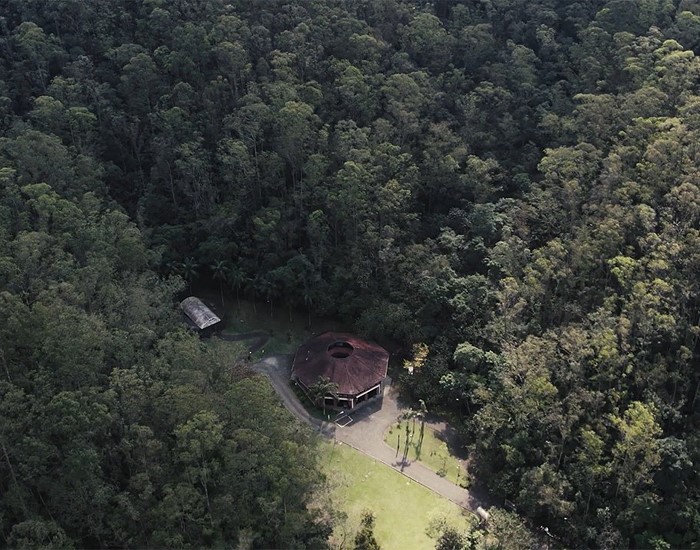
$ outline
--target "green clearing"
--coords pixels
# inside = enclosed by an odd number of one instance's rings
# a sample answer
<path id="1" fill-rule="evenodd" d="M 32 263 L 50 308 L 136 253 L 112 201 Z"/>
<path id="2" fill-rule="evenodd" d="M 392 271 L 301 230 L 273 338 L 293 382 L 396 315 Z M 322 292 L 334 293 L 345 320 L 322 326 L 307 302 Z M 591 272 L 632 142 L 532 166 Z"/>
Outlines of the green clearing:
<path id="1" fill-rule="evenodd" d="M 270 338 L 260 350 L 253 354 L 253 360 L 258 360 L 266 355 L 294 353 L 300 344 L 314 335 L 329 330 L 343 331 L 349 329 L 340 322 L 331 319 L 309 316 L 307 312 L 276 306 L 270 307 L 269 303 L 244 300 L 238 300 L 227 297 L 225 303 L 226 333 L 233 334 L 257 331 L 265 331 L 270 334 Z M 220 308 L 220 299 L 218 294 L 201 290 L 199 296 L 204 296 Z"/>
<path id="2" fill-rule="evenodd" d="M 332 539 L 337 545 L 345 538 L 345 547 L 351 547 L 363 510 L 370 509 L 376 516 L 375 535 L 383 550 L 434 549 L 436 541 L 427 534 L 431 524 L 442 520 L 462 530 L 468 530 L 473 526 L 474 520 L 470 513 L 389 467 L 341 443 L 322 443 L 322 467 L 329 479 L 330 491 L 326 496 L 328 505 L 347 513 L 347 520 L 339 521 Z"/>
<path id="3" fill-rule="evenodd" d="M 454 483 L 468 488 L 468 478 L 460 460 L 451 454 L 446 443 L 437 432 L 428 427 L 424 427 L 422 439 L 420 421 L 413 422 L 404 420 L 391 426 L 385 434 L 384 441 L 393 449 L 399 448 L 399 453 L 404 453 L 406 438 L 406 429 L 408 425 L 409 442 L 407 458 L 412 461 L 419 460 L 427 467 Z"/>
<path id="4" fill-rule="evenodd" d="M 443 521 L 462 530 L 470 529 L 473 524 L 473 516 L 461 508 L 387 466 L 345 445 L 323 442 L 320 447 L 322 468 L 329 480 L 329 493 L 319 499 L 319 505 L 338 510 L 345 514 L 347 518 L 337 522 L 332 541 L 338 546 L 344 538 L 346 548 L 351 547 L 363 510 L 372 510 L 376 516 L 375 535 L 383 550 L 433 549 L 436 541 L 428 535 L 431 524 Z M 291 320 L 287 309 L 274 309 L 271 317 L 269 305 L 242 300 L 238 306 L 235 300 L 227 300 L 227 334 L 265 330 L 271 332 L 271 339 L 263 346 L 264 354 L 293 353 L 302 341 L 325 330 L 346 330 L 339 323 L 326 319 L 313 319 L 310 327 L 306 315 L 292 312 Z M 432 430 L 426 428 L 421 453 L 433 453 L 433 461 L 425 463 L 437 472 L 443 464 L 443 456 L 447 456 L 447 478 L 456 482 L 459 462 L 447 452 L 447 447 Z M 222 353 L 241 354 L 248 341 L 242 343 L 224 342 L 212 337 L 212 343 Z M 314 407 L 299 389 L 295 388 L 302 403 L 312 415 L 322 419 L 322 411 Z M 388 444 L 396 446 L 397 427 L 393 427 L 393 437 L 388 431 L 385 437 Z M 412 444 L 408 454 L 411 460 L 416 460 L 416 447 Z M 252 356 L 254 360 L 263 356 L 263 349 Z M 417 442 L 419 427 L 417 423 L 415 437 Z M 458 481 L 463 482 L 465 478 L 462 473 Z"/>

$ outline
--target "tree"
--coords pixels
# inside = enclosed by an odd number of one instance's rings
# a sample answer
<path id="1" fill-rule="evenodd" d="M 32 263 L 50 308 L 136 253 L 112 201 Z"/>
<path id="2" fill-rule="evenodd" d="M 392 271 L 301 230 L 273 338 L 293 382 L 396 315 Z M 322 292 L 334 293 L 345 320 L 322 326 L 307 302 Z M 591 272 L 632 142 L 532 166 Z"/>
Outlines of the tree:
<path id="1" fill-rule="evenodd" d="M 651 482 L 652 477 L 661 460 L 658 439 L 661 429 L 656 422 L 654 416 L 656 412 L 654 406 L 635 401 L 631 403 L 622 417 L 612 415 L 611 420 L 620 432 L 620 437 L 613 450 L 614 464 L 614 470 L 617 480 L 617 493 L 621 490 L 626 493 L 632 495 Z"/>
<path id="2" fill-rule="evenodd" d="M 429 347 L 423 343 L 414 344 L 413 351 L 413 359 L 409 360 L 409 359 L 404 360 L 403 366 L 410 374 L 414 374 L 415 371 L 419 371 L 425 366 L 429 352 Z"/>
<path id="3" fill-rule="evenodd" d="M 174 432 L 177 440 L 178 461 L 182 463 L 191 482 L 204 495 L 210 523 L 214 523 L 212 504 L 214 496 L 213 491 L 219 486 L 218 479 L 222 467 L 221 458 L 224 426 L 216 414 L 211 412 L 202 412 L 197 414 L 190 420 L 176 428 Z"/>
<path id="4" fill-rule="evenodd" d="M 427 13 L 419 13 L 405 29 L 402 35 L 404 48 L 422 65 L 429 67 L 437 72 L 442 69 L 450 60 L 452 45 L 454 38 L 446 32 L 440 19 L 434 15 Z"/>
<path id="5" fill-rule="evenodd" d="M 322 405 L 324 416 L 326 415 L 326 396 L 330 396 L 337 400 L 338 395 L 337 392 L 339 387 L 337 383 L 332 382 L 328 377 L 323 376 L 318 379 L 318 381 L 308 388 L 311 395 L 312 400 L 317 407 L 320 403 Z"/>
<path id="6" fill-rule="evenodd" d="M 178 145 L 175 149 L 174 172 L 176 185 L 189 200 L 196 218 L 211 214 L 217 201 L 218 190 L 214 184 L 212 173 L 210 155 L 208 151 L 204 149 L 200 139 L 195 139 Z"/>
<path id="7" fill-rule="evenodd" d="M 420 427 L 419 442 L 422 443 L 424 435 L 426 416 L 428 414 L 428 410 L 424 400 L 419 398 L 420 409 L 419 407 L 418 415 L 421 423 Z"/>
<path id="8" fill-rule="evenodd" d="M 435 549 L 438 550 L 465 550 L 467 549 L 465 537 L 456 529 L 450 526 L 446 526 L 437 541 Z"/>
<path id="9" fill-rule="evenodd" d="M 303 102 L 295 101 L 287 101 L 277 114 L 277 123 L 278 127 L 276 147 L 278 151 L 288 164 L 291 172 L 295 195 L 301 208 L 304 191 L 303 186 L 303 173 L 300 169 L 306 157 L 310 152 L 310 148 L 313 142 L 314 131 L 318 127 L 320 120 L 314 113 L 313 107 Z M 296 188 L 297 182 L 301 188 Z"/>
<path id="10" fill-rule="evenodd" d="M 238 267 L 234 267 L 229 270 L 227 278 L 228 282 L 231 286 L 235 290 L 236 294 L 237 303 L 240 310 L 240 290 L 242 286 L 246 279 L 244 272 Z"/>
<path id="11" fill-rule="evenodd" d="M 192 284 L 193 280 L 197 278 L 199 274 L 199 264 L 191 257 L 187 257 L 184 261 L 180 263 L 179 267 L 181 276 L 187 281 L 188 285 L 188 289 L 191 294 L 192 291 Z"/>
<path id="12" fill-rule="evenodd" d="M 360 529 L 355 537 L 354 546 L 355 550 L 380 550 L 380 546 L 376 540 L 374 533 L 375 516 L 372 512 L 367 510 L 363 512 L 360 525 Z"/>
<path id="13" fill-rule="evenodd" d="M 586 480 L 588 487 L 584 512 L 584 517 L 588 515 L 592 496 L 596 486 L 604 475 L 610 471 L 609 465 L 603 464 L 603 458 L 604 442 L 592 429 L 582 429 L 580 436 L 581 442 L 577 456 L 580 467 L 582 471 L 582 477 Z"/>
<path id="14" fill-rule="evenodd" d="M 501 509 L 491 508 L 489 511 L 489 537 L 486 538 L 485 548 L 488 550 L 522 550 L 533 549 L 539 547 L 536 540 L 527 528 L 523 523 L 521 518 L 514 514 Z"/>
<path id="15" fill-rule="evenodd" d="M 304 304 L 307 309 L 307 327 L 310 328 L 311 326 L 311 316 L 312 308 L 314 301 L 314 292 L 307 283 L 304 287 L 303 294 L 303 298 Z"/>
<path id="16" fill-rule="evenodd" d="M 223 287 L 224 283 L 228 282 L 231 274 L 231 269 L 228 263 L 220 260 L 210 266 L 213 274 L 213 278 L 219 282 L 220 294 L 221 301 L 222 307 L 225 307 L 224 300 L 223 291 Z"/>
<path id="17" fill-rule="evenodd" d="M 12 35 L 15 43 L 13 65 L 13 69 L 17 72 L 15 86 L 18 90 L 23 90 L 27 91 L 25 101 L 32 96 L 34 92 L 45 93 L 50 77 L 50 66 L 60 55 L 65 53 L 58 45 L 55 37 L 51 35 L 47 36 L 43 28 L 31 21 L 25 21 L 12 31 Z M 29 85 L 29 91 L 24 84 L 27 80 Z"/>
<path id="18" fill-rule="evenodd" d="M 74 548 L 73 543 L 61 527 L 52 521 L 32 520 L 27 520 L 13 526 L 8 541 L 10 545 L 17 547 L 50 548 L 54 548 L 58 547 L 63 548 L 70 549 Z"/>
<path id="19" fill-rule="evenodd" d="M 119 88 L 121 93 L 134 113 L 140 117 L 146 117 L 153 107 L 159 95 L 159 90 L 162 89 L 163 82 L 160 78 L 157 65 L 148 54 L 141 52 L 132 57 L 123 65 Z"/>

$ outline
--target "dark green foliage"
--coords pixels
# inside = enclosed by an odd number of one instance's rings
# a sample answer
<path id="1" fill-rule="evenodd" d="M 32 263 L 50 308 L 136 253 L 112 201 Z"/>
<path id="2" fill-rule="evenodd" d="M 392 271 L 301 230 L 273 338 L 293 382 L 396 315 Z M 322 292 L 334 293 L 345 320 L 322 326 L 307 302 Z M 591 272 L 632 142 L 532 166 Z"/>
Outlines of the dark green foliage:
<path id="1" fill-rule="evenodd" d="M 436 546 L 436 550 L 464 550 L 466 547 L 466 539 L 457 529 L 447 526 L 438 538 Z"/>
<path id="2" fill-rule="evenodd" d="M 309 387 L 309 396 L 316 406 L 322 405 L 324 417 L 326 413 L 326 396 L 337 398 L 338 384 L 330 381 L 329 377 L 321 376 L 316 383 Z"/>
<path id="3" fill-rule="evenodd" d="M 374 525 L 375 519 L 374 514 L 370 511 L 364 511 L 360 523 L 360 528 L 354 539 L 354 550 L 380 550 L 380 547 L 374 536 Z"/>
<path id="4" fill-rule="evenodd" d="M 303 493 L 314 484 L 301 471 L 291 493 L 271 480 L 283 460 L 243 487 L 228 472 L 251 472 L 244 449 L 286 449 L 290 427 L 261 439 L 254 421 L 229 406 L 240 398 L 208 364 L 200 344 L 176 330 L 170 303 L 185 279 L 259 299 L 343 318 L 374 338 L 390 338 L 406 349 L 421 341 L 431 349 L 423 368 L 402 380 L 408 395 L 452 416 L 471 451 L 476 480 L 569 546 L 691 547 L 699 542 L 698 356 L 700 191 L 696 145 L 700 139 L 698 36 L 700 11 L 693 1 L 538 1 L 447 2 L 313 0 L 264 2 L 6 1 L 2 3 L 0 42 L 0 362 L 2 381 L 1 534 L 10 544 L 100 546 L 228 544 L 242 533 L 256 545 L 315 546 L 325 531 L 303 512 Z"/>
<path id="5" fill-rule="evenodd" d="M 484 546 L 488 550 L 527 550 L 541 547 L 533 536 L 531 532 L 523 523 L 521 518 L 514 514 L 500 509 L 492 508 L 490 511 L 490 517 L 488 525 L 488 531 L 489 535 Z"/>
<path id="6" fill-rule="evenodd" d="M 305 508 L 319 480 L 315 464 L 313 436 L 284 412 L 271 391 L 257 381 L 227 374 L 232 370 L 179 325 L 174 301 L 184 282 L 178 278 L 158 279 L 149 267 L 150 256 L 136 227 L 121 211 L 109 208 L 91 191 L 74 198 L 60 195 L 47 183 L 24 184 L 17 170 L 5 165 L 0 198 L 0 301 L 3 321 L 0 327 L 0 535 L 12 547 L 145 547 L 216 546 L 235 544 L 243 535 L 259 547 L 323 548 L 330 529 Z M 195 272 L 197 266 L 190 260 L 183 275 Z"/>

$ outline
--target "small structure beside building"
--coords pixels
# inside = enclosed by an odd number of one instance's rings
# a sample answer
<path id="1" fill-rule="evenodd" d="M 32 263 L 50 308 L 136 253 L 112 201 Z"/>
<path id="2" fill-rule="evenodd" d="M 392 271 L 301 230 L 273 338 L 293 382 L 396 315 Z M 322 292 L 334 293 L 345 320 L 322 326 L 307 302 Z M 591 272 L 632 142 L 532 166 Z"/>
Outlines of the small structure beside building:
<path id="1" fill-rule="evenodd" d="M 365 341 L 351 334 L 345 333 L 325 332 L 307 341 L 298 348 L 293 363 L 291 377 L 306 393 L 322 378 L 327 378 L 338 387 L 336 396 L 326 395 L 325 400 L 326 407 L 338 410 L 352 410 L 373 398 L 381 396 L 387 373 L 389 353 L 379 345 Z"/>
<path id="2" fill-rule="evenodd" d="M 476 510 L 476 514 L 479 518 L 480 524 L 487 525 L 489 520 L 490 516 L 490 515 L 485 509 L 480 506 L 478 506 Z"/>
<path id="3" fill-rule="evenodd" d="M 191 296 L 186 298 L 180 303 L 180 307 L 185 315 L 189 325 L 192 329 L 197 331 L 203 337 L 208 337 L 221 328 L 221 319 L 197 297 Z"/>

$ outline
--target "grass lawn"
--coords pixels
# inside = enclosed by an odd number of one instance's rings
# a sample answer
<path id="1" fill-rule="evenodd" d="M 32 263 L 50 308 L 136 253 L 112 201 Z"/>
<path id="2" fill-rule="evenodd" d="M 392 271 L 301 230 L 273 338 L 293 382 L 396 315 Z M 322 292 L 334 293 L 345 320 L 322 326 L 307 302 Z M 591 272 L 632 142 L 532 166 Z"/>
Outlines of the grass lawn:
<path id="1" fill-rule="evenodd" d="M 468 487 L 466 473 L 460 461 L 450 453 L 447 445 L 434 430 L 425 426 L 422 442 L 420 438 L 420 421 L 415 421 L 415 431 L 413 421 L 403 421 L 392 426 L 385 434 L 384 439 L 389 446 L 395 449 L 400 442 L 399 453 L 403 453 L 406 439 L 406 426 L 409 425 L 409 446 L 407 458 L 412 461 L 418 460 L 435 472 L 456 484 Z"/>
<path id="2" fill-rule="evenodd" d="M 359 452 L 344 444 L 322 443 L 322 465 L 331 483 L 330 504 L 347 513 L 347 520 L 339 524 L 334 533 L 334 538 L 337 543 L 345 537 L 345 547 L 351 547 L 362 513 L 366 509 L 373 511 L 376 517 L 375 536 L 383 550 L 434 549 L 436 541 L 426 533 L 431 523 L 442 519 L 463 531 L 468 530 L 472 525 L 472 516 L 457 505 L 443 498 L 389 467 Z"/>

